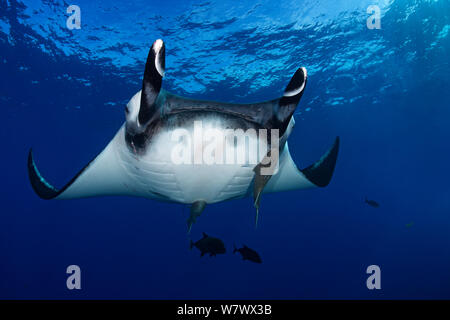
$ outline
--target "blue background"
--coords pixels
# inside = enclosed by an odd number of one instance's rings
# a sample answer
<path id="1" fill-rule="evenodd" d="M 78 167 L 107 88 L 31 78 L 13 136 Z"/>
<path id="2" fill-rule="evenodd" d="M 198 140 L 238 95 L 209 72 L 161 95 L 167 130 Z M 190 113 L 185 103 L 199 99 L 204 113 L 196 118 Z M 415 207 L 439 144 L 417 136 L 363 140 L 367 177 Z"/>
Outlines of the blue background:
<path id="1" fill-rule="evenodd" d="M 208 298 L 342 298 L 373 299 L 388 298 L 450 298 L 450 251 L 449 118 L 449 24 L 450 4 L 448 0 L 426 1 L 327 0 L 261 1 L 178 0 L 125 2 L 76 0 L 81 9 L 81 30 L 66 29 L 67 1 L 23 1 L 1 0 L 0 7 L 0 102 L 2 113 L 1 136 L 0 298 Z M 200 258 L 197 250 L 190 251 L 186 231 L 187 207 L 136 198 L 110 197 L 64 201 L 43 201 L 36 196 L 28 183 L 26 163 L 28 149 L 33 146 L 40 171 L 51 182 L 60 187 L 107 144 L 124 120 L 124 105 L 139 88 L 148 49 L 157 37 L 166 42 L 166 75 L 163 85 L 169 91 L 188 97 L 246 103 L 280 97 L 293 72 L 302 65 L 308 69 L 309 82 L 296 114 L 297 125 L 290 138 L 291 153 L 301 168 L 318 159 L 339 134 L 342 143 L 334 178 L 328 188 L 263 195 L 258 229 L 254 230 L 254 209 L 250 198 L 208 206 L 193 229 L 192 238 L 197 241 L 203 231 L 223 239 L 229 253 L 212 258 Z M 261 253 L 263 264 L 252 264 L 231 253 L 233 244 L 246 244 Z M 82 291 L 66 289 L 66 266 L 75 264 L 82 268 Z M 381 266 L 381 290 L 366 289 L 366 267 L 372 264 Z M 366 25 L 368 5 L 375 4 L 381 8 L 381 30 L 369 30 Z M 382 204 L 377 210 L 363 203 L 366 196 Z"/>

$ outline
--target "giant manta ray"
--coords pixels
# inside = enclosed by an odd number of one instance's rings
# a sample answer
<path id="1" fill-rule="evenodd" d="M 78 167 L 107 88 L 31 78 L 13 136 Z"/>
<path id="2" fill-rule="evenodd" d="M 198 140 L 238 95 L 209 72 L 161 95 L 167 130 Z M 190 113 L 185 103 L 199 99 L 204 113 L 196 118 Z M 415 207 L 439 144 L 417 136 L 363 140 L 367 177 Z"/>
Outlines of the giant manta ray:
<path id="1" fill-rule="evenodd" d="M 299 68 L 292 77 L 281 98 L 259 103 L 245 104 L 235 104 L 187 99 L 173 94 L 161 89 L 165 66 L 165 47 L 163 41 L 158 38 L 149 51 L 144 73 L 142 89 L 133 96 L 125 108 L 126 121 L 106 148 L 61 189 L 55 188 L 42 177 L 35 164 L 31 149 L 28 158 L 28 170 L 30 183 L 38 196 L 44 199 L 68 199 L 110 195 L 136 196 L 171 202 L 191 205 L 191 213 L 187 222 L 189 230 L 207 204 L 245 197 L 253 196 L 257 221 L 261 193 L 328 186 L 336 164 L 339 145 L 339 136 L 331 147 L 316 163 L 299 170 L 290 156 L 287 140 L 294 126 L 294 112 L 303 94 L 307 80 L 306 68 Z M 260 162 L 253 166 L 248 163 L 173 163 L 173 151 L 177 143 L 173 138 L 174 131 L 181 129 L 192 134 L 194 141 L 182 141 L 187 145 L 202 145 L 196 136 L 194 123 L 200 121 L 204 127 L 213 127 L 217 133 L 232 129 L 277 130 L 279 139 L 275 145 L 271 140 L 266 159 L 271 153 L 276 144 L 278 156 L 275 160 L 278 169 L 269 174 L 262 174 L 261 170 L 268 162 Z M 234 139 L 232 143 L 225 143 L 225 152 L 240 152 L 239 143 Z M 269 139 L 249 136 L 254 140 Z M 246 151 L 247 156 L 252 156 L 251 151 Z"/>

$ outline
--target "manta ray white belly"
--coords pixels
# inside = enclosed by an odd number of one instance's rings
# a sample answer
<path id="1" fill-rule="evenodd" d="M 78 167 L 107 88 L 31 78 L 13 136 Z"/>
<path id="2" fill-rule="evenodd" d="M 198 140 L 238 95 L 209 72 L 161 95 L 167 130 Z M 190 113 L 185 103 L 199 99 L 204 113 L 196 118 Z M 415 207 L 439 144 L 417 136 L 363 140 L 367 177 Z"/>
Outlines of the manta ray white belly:
<path id="1" fill-rule="evenodd" d="M 134 193 L 145 197 L 182 203 L 192 203 L 200 200 L 209 203 L 213 203 L 247 196 L 254 175 L 253 168 L 256 164 L 251 165 L 243 163 L 220 163 L 214 162 L 208 165 L 204 148 L 215 149 L 222 147 L 225 154 L 237 154 L 240 149 L 240 144 L 222 144 L 217 140 L 206 143 L 201 136 L 195 135 L 192 128 L 187 130 L 192 139 L 186 146 L 185 152 L 189 152 L 189 163 L 179 163 L 174 157 L 175 148 L 181 143 L 174 139 L 174 130 L 165 130 L 155 136 L 150 147 L 144 155 L 138 156 L 129 151 L 124 142 L 117 144 L 117 154 L 118 160 L 127 176 L 128 184 Z M 225 127 L 214 127 L 224 134 Z M 255 141 L 247 141 L 251 143 L 258 143 Z M 206 127 L 211 125 L 205 122 Z"/>

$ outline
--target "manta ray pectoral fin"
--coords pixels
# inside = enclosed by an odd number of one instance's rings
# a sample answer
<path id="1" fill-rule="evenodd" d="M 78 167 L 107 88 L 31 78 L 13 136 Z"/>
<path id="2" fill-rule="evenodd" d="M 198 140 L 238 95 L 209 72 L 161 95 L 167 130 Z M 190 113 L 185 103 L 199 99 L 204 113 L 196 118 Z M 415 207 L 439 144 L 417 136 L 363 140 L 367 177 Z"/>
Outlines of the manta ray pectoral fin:
<path id="1" fill-rule="evenodd" d="M 202 200 L 201 200 L 193 203 L 190 210 L 190 215 L 187 221 L 188 229 L 188 233 L 190 233 L 192 226 L 196 221 L 196 219 L 200 216 L 204 209 L 206 205 L 206 202 Z M 205 233 L 204 236 L 206 235 Z"/>
<path id="2" fill-rule="evenodd" d="M 84 168 L 68 183 L 64 187 L 60 189 L 56 188 L 49 183 L 42 177 L 35 164 L 32 149 L 30 149 L 28 156 L 28 171 L 30 183 L 33 189 L 40 198 L 47 200 L 53 199 L 57 197 L 66 190 L 89 165 L 89 164 Z"/>
<path id="3" fill-rule="evenodd" d="M 156 110 L 155 103 L 161 89 L 162 83 L 162 78 L 164 77 L 165 61 L 165 46 L 162 40 L 158 39 L 153 44 L 149 51 L 145 67 L 141 95 L 141 99 L 138 118 L 140 124 L 143 125 L 149 121 Z"/>
<path id="4" fill-rule="evenodd" d="M 317 161 L 313 164 L 304 169 L 300 170 L 305 176 L 305 177 L 315 185 L 319 187 L 326 187 L 330 183 L 335 167 L 337 159 L 340 141 L 339 137 L 336 137 L 335 141 L 332 147 Z"/>
<path id="5" fill-rule="evenodd" d="M 87 165 L 61 189 L 55 188 L 42 177 L 35 163 L 32 150 L 30 150 L 28 157 L 28 172 L 31 185 L 38 196 L 44 199 L 68 199 L 108 195 L 131 195 L 132 191 L 127 186 L 127 177 L 117 158 L 116 152 L 117 144 L 123 140 L 123 127 L 116 136 L 100 154 Z"/>
<path id="6" fill-rule="evenodd" d="M 300 189 L 305 189 L 317 187 L 324 187 L 328 185 L 331 180 L 335 167 L 337 159 L 340 142 L 339 136 L 337 137 L 333 145 L 318 161 L 302 170 L 300 171 L 292 159 L 289 150 L 287 142 L 285 145 L 283 151 L 280 155 L 280 163 L 278 172 L 272 177 L 264 189 L 264 192 L 275 192 Z"/>

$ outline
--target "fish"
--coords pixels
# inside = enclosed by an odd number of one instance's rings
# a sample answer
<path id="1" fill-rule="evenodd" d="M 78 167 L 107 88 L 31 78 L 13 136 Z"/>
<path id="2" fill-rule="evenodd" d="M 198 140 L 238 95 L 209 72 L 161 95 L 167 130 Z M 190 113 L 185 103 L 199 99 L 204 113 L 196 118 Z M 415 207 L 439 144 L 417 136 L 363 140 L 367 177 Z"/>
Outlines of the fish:
<path id="1" fill-rule="evenodd" d="M 365 199 L 365 203 L 375 208 L 379 208 L 380 207 L 379 203 L 373 200 L 368 200 L 366 197 Z"/>
<path id="2" fill-rule="evenodd" d="M 251 261 L 257 263 L 262 263 L 262 261 L 258 253 L 254 250 L 249 248 L 245 245 L 241 248 L 237 249 L 235 245 L 234 248 L 233 253 L 239 252 L 241 255 L 243 260 L 246 260 Z"/>
<path id="3" fill-rule="evenodd" d="M 227 251 L 226 250 L 225 246 L 222 240 L 218 239 L 219 238 L 212 237 L 203 232 L 203 237 L 199 240 L 196 242 L 192 242 L 194 241 L 190 240 L 190 248 L 197 247 L 200 251 L 202 256 L 209 253 L 210 256 L 215 256 L 218 254 L 223 254 Z"/>
<path id="4" fill-rule="evenodd" d="M 300 170 L 292 159 L 287 141 L 295 126 L 294 113 L 307 85 L 307 71 L 303 66 L 295 72 L 281 97 L 263 102 L 243 104 L 198 100 L 181 97 L 162 88 L 162 82 L 165 75 L 165 43 L 159 38 L 152 45 L 148 54 L 143 76 L 142 87 L 130 100 L 125 108 L 125 122 L 105 148 L 61 188 L 56 188 L 42 176 L 37 167 L 32 149 L 29 150 L 27 166 L 30 184 L 37 195 L 44 200 L 56 199 L 60 200 L 102 196 L 132 196 L 173 203 L 191 205 L 190 215 L 187 221 L 188 233 L 207 205 L 247 197 L 253 197 L 253 205 L 256 209 L 255 226 L 257 225 L 262 194 L 292 190 L 325 187 L 330 183 L 335 169 L 340 142 L 339 135 L 320 159 Z M 71 146 L 67 146 L 67 152 L 80 152 Z M 246 140 L 250 145 L 259 147 L 246 149 Z"/>

